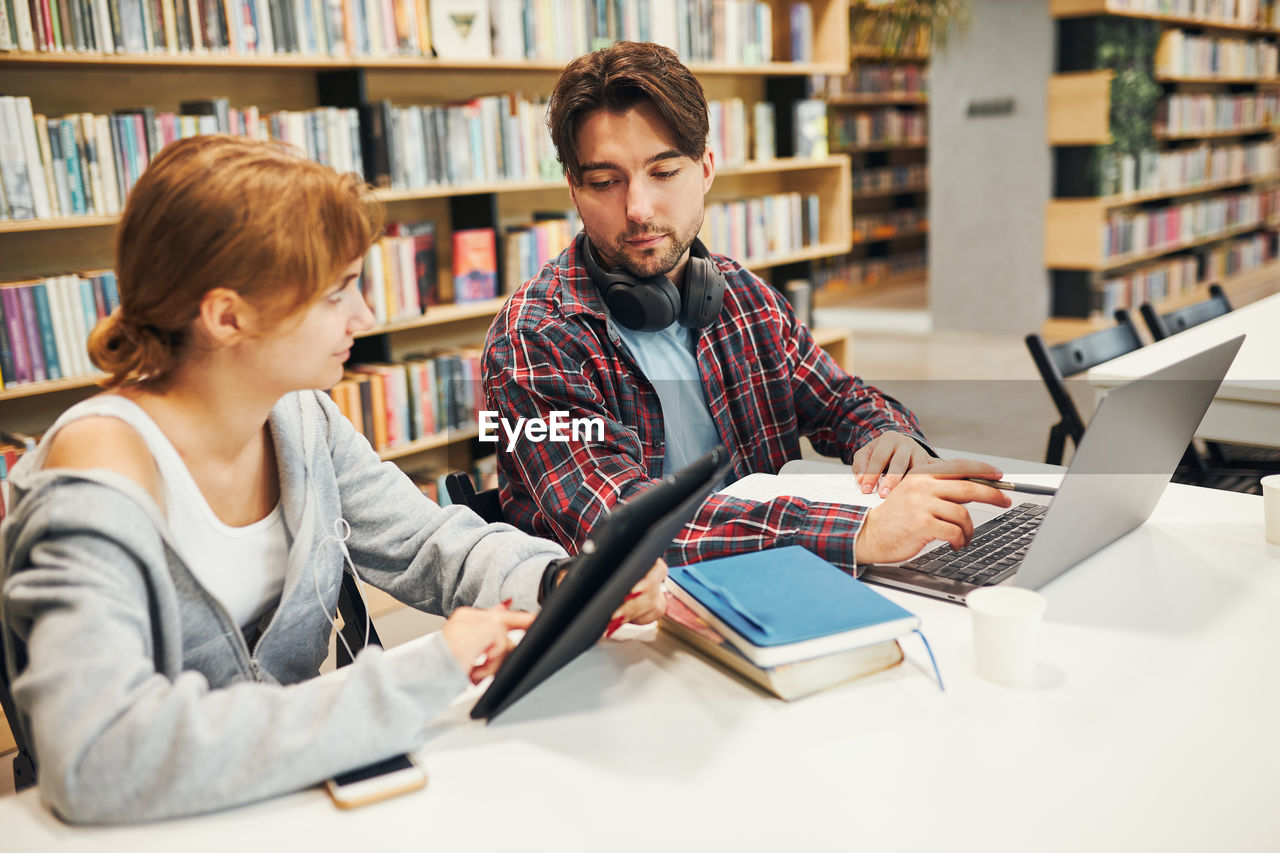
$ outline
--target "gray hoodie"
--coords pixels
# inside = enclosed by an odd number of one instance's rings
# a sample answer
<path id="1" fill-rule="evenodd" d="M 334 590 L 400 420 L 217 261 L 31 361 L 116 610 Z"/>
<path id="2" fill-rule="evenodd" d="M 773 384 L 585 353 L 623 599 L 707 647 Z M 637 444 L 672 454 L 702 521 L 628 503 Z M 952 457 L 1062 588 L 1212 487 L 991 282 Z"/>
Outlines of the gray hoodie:
<path id="1" fill-rule="evenodd" d="M 2 528 L 4 583 L 0 607 L 8 668 L 22 728 L 40 764 L 40 793 L 69 822 L 130 822 L 216 810 L 309 786 L 339 772 L 417 747 L 427 725 L 468 683 L 441 636 L 397 657 L 367 648 L 346 672 L 317 677 L 325 656 L 345 561 L 332 532 L 339 517 L 351 524 L 347 546 L 360 577 L 410 606 L 443 615 L 462 605 L 491 606 L 512 597 L 514 609 L 535 610 L 538 581 L 547 561 L 565 555 L 559 546 L 500 524 L 487 525 L 464 507 L 440 508 L 424 496 L 395 465 L 383 462 L 323 393 L 310 391 L 285 395 L 273 409 L 269 422 L 278 461 L 282 506 L 291 549 L 281 604 L 265 616 L 253 647 L 178 556 L 160 506 L 136 483 L 110 471 L 41 470 L 51 435 L 75 414 L 70 410 L 12 471 L 12 506 Z"/>

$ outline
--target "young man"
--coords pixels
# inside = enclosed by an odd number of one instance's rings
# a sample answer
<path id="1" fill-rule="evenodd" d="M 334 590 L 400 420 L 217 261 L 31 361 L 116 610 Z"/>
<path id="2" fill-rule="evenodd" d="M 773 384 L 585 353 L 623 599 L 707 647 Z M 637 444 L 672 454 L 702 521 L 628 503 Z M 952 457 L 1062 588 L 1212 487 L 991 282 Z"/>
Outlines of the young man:
<path id="1" fill-rule="evenodd" d="M 584 227 L 571 246 L 514 294 L 490 328 L 482 367 L 487 406 L 512 425 L 520 418 L 599 419 L 604 434 L 567 442 L 519 440 L 511 450 L 498 443 L 504 513 L 514 524 L 576 550 L 602 513 L 721 442 L 736 455 L 735 476 L 771 471 L 800 456 L 800 436 L 808 436 L 817 450 L 850 463 L 867 493 L 878 485 L 887 500 L 874 510 L 786 498 L 761 503 L 713 495 L 673 544 L 666 560 L 679 563 L 797 543 L 851 571 L 858 562 L 904 560 L 933 538 L 962 545 L 973 535 L 966 500 L 1008 506 L 1006 495 L 966 477 L 998 478 L 1001 472 L 980 462 L 935 462 L 914 417 L 898 402 L 844 372 L 818 346 L 778 293 L 729 258 L 709 255 L 697 238 L 715 171 L 703 88 L 671 50 L 654 44 L 623 43 L 579 57 L 564 70 L 552 94 L 547 121 Z M 909 470 L 933 476 L 902 477 Z"/>

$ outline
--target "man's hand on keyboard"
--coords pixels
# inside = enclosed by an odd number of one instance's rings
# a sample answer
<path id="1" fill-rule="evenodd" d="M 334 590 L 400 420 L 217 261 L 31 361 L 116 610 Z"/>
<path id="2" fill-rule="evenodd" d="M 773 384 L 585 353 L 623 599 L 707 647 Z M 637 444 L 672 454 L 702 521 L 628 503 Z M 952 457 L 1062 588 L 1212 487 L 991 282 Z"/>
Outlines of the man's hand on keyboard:
<path id="1" fill-rule="evenodd" d="M 959 549 L 969 542 L 973 534 L 973 525 L 964 503 L 976 501 L 1004 508 L 1012 505 L 1008 494 L 997 489 L 969 481 L 970 477 L 999 480 L 1004 474 L 993 465 L 973 460 L 956 459 L 929 463 L 912 468 L 881 504 L 869 511 L 857 539 L 855 557 L 858 563 L 885 563 L 908 559 L 931 541 L 942 540 Z"/>

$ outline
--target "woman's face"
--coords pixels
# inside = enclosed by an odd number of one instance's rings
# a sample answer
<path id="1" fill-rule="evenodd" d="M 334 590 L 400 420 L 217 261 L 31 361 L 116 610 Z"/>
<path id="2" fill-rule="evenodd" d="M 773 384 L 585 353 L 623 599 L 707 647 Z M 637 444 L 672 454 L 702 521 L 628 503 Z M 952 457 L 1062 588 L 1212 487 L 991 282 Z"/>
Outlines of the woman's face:
<path id="1" fill-rule="evenodd" d="M 282 322 L 277 330 L 254 342 L 254 361 L 260 368 L 264 379 L 269 377 L 282 385 L 282 392 L 307 389 L 328 389 L 341 380 L 355 335 L 375 328 L 375 319 L 358 287 L 358 281 L 363 265 L 363 257 L 346 266 L 319 298 Z"/>

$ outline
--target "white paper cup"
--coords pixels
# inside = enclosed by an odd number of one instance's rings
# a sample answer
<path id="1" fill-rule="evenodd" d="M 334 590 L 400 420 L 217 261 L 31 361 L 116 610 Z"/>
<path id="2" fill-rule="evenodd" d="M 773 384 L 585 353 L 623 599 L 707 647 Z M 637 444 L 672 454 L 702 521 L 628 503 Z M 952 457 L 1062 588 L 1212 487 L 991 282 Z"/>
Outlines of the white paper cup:
<path id="1" fill-rule="evenodd" d="M 1033 591 L 1016 587 L 1001 586 L 978 589 L 966 594 L 965 601 L 972 615 L 976 672 L 984 679 L 1007 686 L 1025 687 L 1034 685 L 1036 657 L 1035 653 L 1038 630 L 1046 605 L 1045 598 Z"/>
<path id="2" fill-rule="evenodd" d="M 1261 478 L 1265 524 L 1265 532 L 1267 541 L 1273 544 L 1280 545 L 1280 474 L 1273 474 Z"/>

